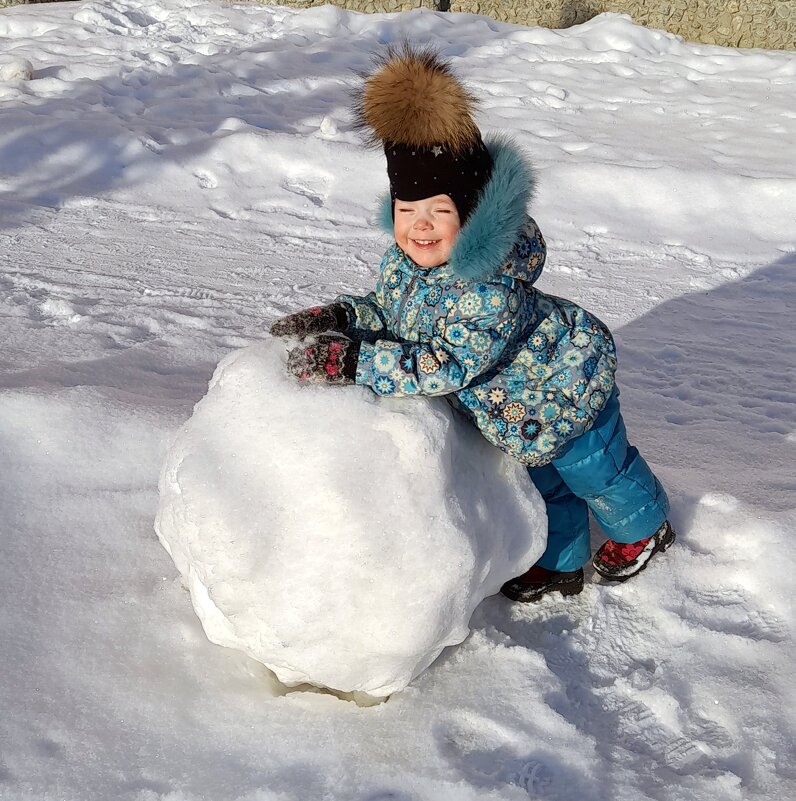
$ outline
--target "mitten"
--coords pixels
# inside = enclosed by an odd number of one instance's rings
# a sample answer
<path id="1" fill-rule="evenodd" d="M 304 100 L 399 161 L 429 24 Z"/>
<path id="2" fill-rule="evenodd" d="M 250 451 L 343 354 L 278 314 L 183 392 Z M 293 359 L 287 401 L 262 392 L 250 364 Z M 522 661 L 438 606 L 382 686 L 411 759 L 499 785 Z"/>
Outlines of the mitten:
<path id="1" fill-rule="evenodd" d="M 295 336 L 301 339 L 313 334 L 317 334 L 329 331 L 346 332 L 349 326 L 349 307 L 342 303 L 333 303 L 329 305 L 314 307 L 291 314 L 279 319 L 272 324 L 270 333 L 275 336 Z"/>
<path id="2" fill-rule="evenodd" d="M 328 334 L 319 337 L 315 340 L 293 349 L 288 355 L 287 367 L 290 372 L 302 381 L 343 385 L 355 383 L 357 365 L 360 347 L 360 343 L 352 341 L 342 335 Z"/>

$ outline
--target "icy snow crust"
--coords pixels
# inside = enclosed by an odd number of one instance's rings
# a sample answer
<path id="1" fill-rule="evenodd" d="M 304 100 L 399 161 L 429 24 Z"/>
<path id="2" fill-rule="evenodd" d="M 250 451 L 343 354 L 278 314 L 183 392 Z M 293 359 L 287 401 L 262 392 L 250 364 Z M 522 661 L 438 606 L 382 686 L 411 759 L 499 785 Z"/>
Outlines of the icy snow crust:
<path id="1" fill-rule="evenodd" d="M 788 801 L 796 798 L 796 377 L 794 221 L 796 217 L 796 53 L 700 46 L 609 13 L 565 31 L 514 26 L 469 14 L 354 14 L 330 5 L 305 9 L 199 0 L 98 0 L 0 8 L 0 59 L 31 64 L 32 79 L 0 78 L 0 798 L 4 801 L 593 801 Z M 618 342 L 623 413 L 631 436 L 669 490 L 678 542 L 637 579 L 618 586 L 599 582 L 588 568 L 582 594 L 523 606 L 492 595 L 476 608 L 468 637 L 387 702 L 366 710 L 322 692 L 286 691 L 256 659 L 209 642 L 179 573 L 152 530 L 165 452 L 202 397 L 221 358 L 260 340 L 274 317 L 349 292 L 370 292 L 387 239 L 373 226 L 374 200 L 387 186 L 382 153 L 361 148 L 348 113 L 349 92 L 374 51 L 404 38 L 439 45 L 480 100 L 482 129 L 510 132 L 532 157 L 540 179 L 532 210 L 549 245 L 540 289 L 581 303 L 609 324 Z"/>
<path id="2" fill-rule="evenodd" d="M 219 366 L 205 396 L 171 448 L 160 482 L 161 502 L 155 529 L 189 586 L 195 608 L 211 641 L 237 648 L 271 668 L 285 685 L 307 684 L 382 697 L 402 689 L 447 647 L 465 639 L 473 609 L 508 579 L 524 571 L 543 553 L 547 537 L 544 504 L 523 468 L 490 445 L 442 400 L 382 400 L 365 388 L 301 386 L 285 372 L 285 343 L 274 340 L 229 355 Z"/>

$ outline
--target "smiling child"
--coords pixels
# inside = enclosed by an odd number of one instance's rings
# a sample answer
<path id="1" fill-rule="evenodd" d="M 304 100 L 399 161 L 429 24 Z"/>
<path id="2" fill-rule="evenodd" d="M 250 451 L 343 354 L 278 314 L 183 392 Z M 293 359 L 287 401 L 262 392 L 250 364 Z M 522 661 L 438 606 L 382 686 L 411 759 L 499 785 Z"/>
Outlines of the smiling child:
<path id="1" fill-rule="evenodd" d="M 611 333 L 597 317 L 570 301 L 543 293 L 534 287 L 547 257 L 544 239 L 527 210 L 533 191 L 533 174 L 518 146 L 503 136 L 484 142 L 473 118 L 474 101 L 435 51 L 405 47 L 389 51 L 366 80 L 357 104 L 358 123 L 385 152 L 391 189 L 381 217 L 395 240 L 383 257 L 375 290 L 366 296 L 342 295 L 331 304 L 294 313 L 272 324 L 272 334 L 308 340 L 289 353 L 288 368 L 299 380 L 337 385 L 360 383 L 382 396 L 445 396 L 466 414 L 490 442 L 522 463 L 545 500 L 548 514 L 548 544 L 544 555 L 526 573 L 505 584 L 501 592 L 516 601 L 534 601 L 551 592 L 578 594 L 584 586 L 583 566 L 590 557 L 589 511 L 608 537 L 592 559 L 595 570 L 609 580 L 623 581 L 644 569 L 652 557 L 670 547 L 676 535 L 667 520 L 668 496 L 638 451 L 628 443 L 615 385 L 616 355 Z"/>

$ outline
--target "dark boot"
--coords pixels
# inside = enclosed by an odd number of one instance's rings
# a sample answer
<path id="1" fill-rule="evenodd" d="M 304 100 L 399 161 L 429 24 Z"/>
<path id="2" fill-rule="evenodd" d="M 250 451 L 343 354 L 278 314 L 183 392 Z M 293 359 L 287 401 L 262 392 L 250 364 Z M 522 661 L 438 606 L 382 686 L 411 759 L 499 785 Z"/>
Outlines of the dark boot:
<path id="1" fill-rule="evenodd" d="M 532 602 L 538 600 L 548 593 L 559 592 L 566 596 L 580 594 L 584 585 L 584 574 L 582 568 L 571 572 L 554 571 L 535 565 L 524 574 L 505 583 L 501 589 L 501 593 L 513 600 L 519 602 Z"/>
<path id="2" fill-rule="evenodd" d="M 636 575 L 644 569 L 655 554 L 666 551 L 675 540 L 675 533 L 668 521 L 665 521 L 653 536 L 633 543 L 619 543 L 609 539 L 600 548 L 591 560 L 596 572 L 605 578 L 615 581 L 624 581 Z"/>

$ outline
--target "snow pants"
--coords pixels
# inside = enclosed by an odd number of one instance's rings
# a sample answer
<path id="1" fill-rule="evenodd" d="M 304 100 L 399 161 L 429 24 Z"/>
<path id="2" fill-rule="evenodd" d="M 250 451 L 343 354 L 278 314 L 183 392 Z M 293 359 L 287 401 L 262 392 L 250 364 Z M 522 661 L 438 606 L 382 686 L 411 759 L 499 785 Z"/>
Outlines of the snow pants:
<path id="1" fill-rule="evenodd" d="M 588 516 L 590 511 L 609 538 L 619 542 L 634 542 L 652 535 L 666 519 L 669 508 L 668 498 L 661 485 L 635 447 L 629 445 L 619 406 L 616 389 L 591 429 L 567 443 L 552 462 L 542 467 L 528 469 L 529 476 L 545 501 L 548 515 L 548 548 L 536 564 L 555 571 L 573 571 L 583 566 L 591 556 Z"/>

